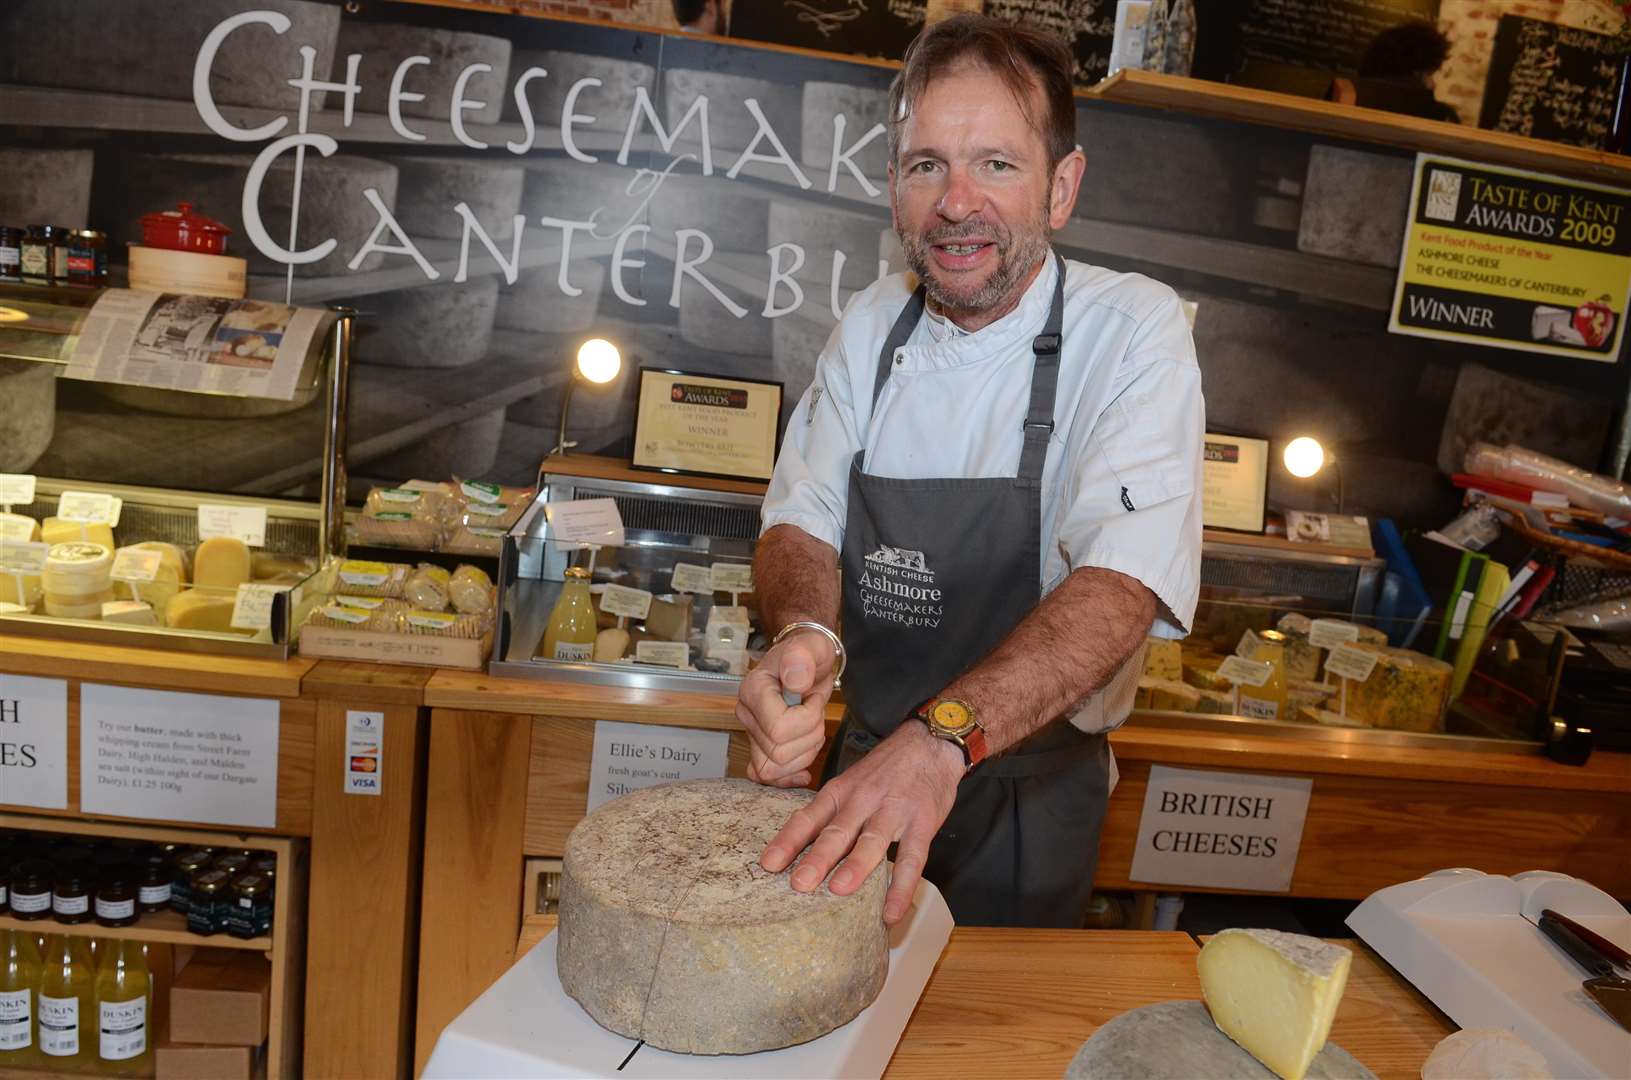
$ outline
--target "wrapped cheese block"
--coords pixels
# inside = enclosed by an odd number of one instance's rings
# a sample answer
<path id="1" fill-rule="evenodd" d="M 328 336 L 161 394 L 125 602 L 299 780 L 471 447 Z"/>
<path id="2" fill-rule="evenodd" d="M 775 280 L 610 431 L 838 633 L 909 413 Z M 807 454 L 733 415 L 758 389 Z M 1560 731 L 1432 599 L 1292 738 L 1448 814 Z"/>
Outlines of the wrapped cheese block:
<path id="1" fill-rule="evenodd" d="M 459 613 L 478 615 L 490 615 L 494 608 L 492 579 L 479 568 L 468 565 L 461 565 L 453 572 L 448 587 L 449 600 Z"/>
<path id="2" fill-rule="evenodd" d="M 404 580 L 401 597 L 414 608 L 419 610 L 442 611 L 447 607 L 450 579 L 451 575 L 445 568 L 423 562 Z"/>
<path id="3" fill-rule="evenodd" d="M 565 845 L 557 955 L 561 987 L 599 1023 L 622 1036 L 682 1054 L 739 1054 L 788 1046 L 814 1039 L 853 1019 L 881 991 L 888 968 L 888 936 L 881 916 L 889 865 L 881 862 L 852 895 L 839 897 L 823 885 L 808 893 L 792 890 L 787 872 L 772 874 L 759 867 L 759 854 L 790 814 L 814 796 L 810 791 L 770 788 L 735 778 L 676 782 L 636 791 L 598 808 L 575 826 Z"/>
<path id="4" fill-rule="evenodd" d="M 336 567 L 333 592 L 360 596 L 383 597 L 400 597 L 402 586 L 410 570 L 406 565 L 362 560 L 346 560 Z"/>
<path id="5" fill-rule="evenodd" d="M 169 543 L 151 541 L 130 545 L 133 549 L 159 552 L 161 557 L 152 582 L 115 581 L 114 588 L 116 595 L 122 600 L 144 602 L 150 606 L 161 621 L 169 603 L 187 582 L 187 571 L 185 558 L 181 549 Z"/>
<path id="6" fill-rule="evenodd" d="M 1353 647 L 1375 653 L 1379 659 L 1369 678 L 1362 682 L 1350 681 L 1348 686 L 1346 715 L 1369 726 L 1416 732 L 1433 732 L 1441 730 L 1444 711 L 1448 704 L 1453 668 L 1451 664 L 1413 651 L 1365 642 L 1356 642 Z"/>
<path id="7" fill-rule="evenodd" d="M 439 611 L 408 610 L 403 614 L 399 628 L 402 633 L 471 639 L 480 638 L 486 629 L 486 622 L 479 617 Z"/>
<path id="8" fill-rule="evenodd" d="M 377 597 L 337 595 L 328 603 L 313 610 L 305 625 L 341 629 L 366 630 L 380 632 L 396 632 L 401 629 L 403 616 L 409 611 L 409 606 L 400 600 Z"/>

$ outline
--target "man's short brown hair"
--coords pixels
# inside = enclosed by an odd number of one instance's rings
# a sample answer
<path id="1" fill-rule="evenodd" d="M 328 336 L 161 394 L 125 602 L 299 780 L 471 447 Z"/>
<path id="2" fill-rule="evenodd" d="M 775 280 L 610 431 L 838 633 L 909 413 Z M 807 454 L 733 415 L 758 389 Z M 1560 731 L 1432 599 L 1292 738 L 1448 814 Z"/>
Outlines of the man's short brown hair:
<path id="1" fill-rule="evenodd" d="M 891 160 L 898 160 L 900 130 L 912 108 L 932 80 L 961 64 L 974 64 L 998 74 L 1028 114 L 1034 90 L 1039 88 L 1046 113 L 1032 123 L 1042 137 L 1053 167 L 1076 147 L 1072 56 L 1062 41 L 1041 31 L 977 14 L 958 14 L 925 28 L 906 49 L 903 66 L 891 84 L 887 128 Z"/>

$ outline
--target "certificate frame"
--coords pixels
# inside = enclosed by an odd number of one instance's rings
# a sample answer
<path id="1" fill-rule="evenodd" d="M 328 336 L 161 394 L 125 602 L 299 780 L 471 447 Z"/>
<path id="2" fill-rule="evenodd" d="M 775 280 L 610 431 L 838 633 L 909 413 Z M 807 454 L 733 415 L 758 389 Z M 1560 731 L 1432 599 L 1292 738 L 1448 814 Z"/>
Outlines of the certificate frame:
<path id="1" fill-rule="evenodd" d="M 1263 534 L 1266 524 L 1267 484 L 1270 444 L 1268 439 L 1231 433 L 1207 431 L 1203 437 L 1203 525 L 1207 528 L 1236 532 Z"/>
<path id="2" fill-rule="evenodd" d="M 639 382 L 630 466 L 637 470 L 738 481 L 769 482 L 783 431 L 782 412 L 785 383 L 664 367 L 643 367 L 639 369 Z M 721 466 L 720 461 L 706 451 L 672 445 L 665 428 L 674 418 L 662 415 L 679 401 L 672 396 L 685 379 L 696 381 L 703 388 L 744 395 L 749 403 L 757 396 L 765 414 L 754 430 L 735 433 L 758 440 L 750 446 L 749 460 L 757 465 L 735 471 Z M 695 401 L 681 404 L 707 404 Z"/>

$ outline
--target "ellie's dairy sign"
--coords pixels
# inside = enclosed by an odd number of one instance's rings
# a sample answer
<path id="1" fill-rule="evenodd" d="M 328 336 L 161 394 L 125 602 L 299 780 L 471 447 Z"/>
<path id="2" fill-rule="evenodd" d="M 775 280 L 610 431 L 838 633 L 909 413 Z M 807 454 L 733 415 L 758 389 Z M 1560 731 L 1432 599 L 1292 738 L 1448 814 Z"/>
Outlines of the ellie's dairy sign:
<path id="1" fill-rule="evenodd" d="M 1151 767 L 1130 875 L 1133 880 L 1154 883 L 1285 892 L 1290 890 L 1312 786 L 1310 779 L 1177 769 L 1157 765 Z"/>
<path id="2" fill-rule="evenodd" d="M 67 809 L 67 683 L 63 680 L 0 674 L 0 803 L 54 809 Z"/>

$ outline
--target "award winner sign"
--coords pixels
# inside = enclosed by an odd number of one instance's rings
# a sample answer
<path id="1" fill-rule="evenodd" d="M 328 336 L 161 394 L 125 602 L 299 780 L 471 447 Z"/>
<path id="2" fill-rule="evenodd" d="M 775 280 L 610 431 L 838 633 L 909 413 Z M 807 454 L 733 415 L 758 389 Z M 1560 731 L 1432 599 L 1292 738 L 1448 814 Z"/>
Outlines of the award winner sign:
<path id="1" fill-rule="evenodd" d="M 1281 892 L 1289 891 L 1297 858 L 1312 785 L 1311 779 L 1151 767 L 1130 874 L 1132 881 Z"/>
<path id="2" fill-rule="evenodd" d="M 766 481 L 771 475 L 777 442 L 782 390 L 782 383 L 713 377 L 687 372 L 642 368 L 632 463 L 635 468 Z"/>
<path id="3" fill-rule="evenodd" d="M 1612 363 L 1618 353 L 1631 286 L 1631 192 L 1556 177 L 1420 154 L 1418 160 L 1389 330 L 1393 332 Z"/>

